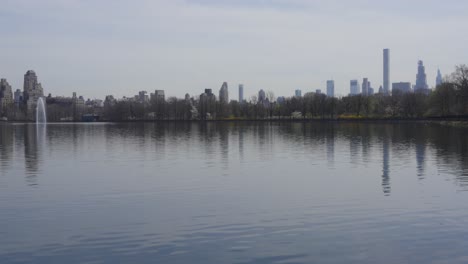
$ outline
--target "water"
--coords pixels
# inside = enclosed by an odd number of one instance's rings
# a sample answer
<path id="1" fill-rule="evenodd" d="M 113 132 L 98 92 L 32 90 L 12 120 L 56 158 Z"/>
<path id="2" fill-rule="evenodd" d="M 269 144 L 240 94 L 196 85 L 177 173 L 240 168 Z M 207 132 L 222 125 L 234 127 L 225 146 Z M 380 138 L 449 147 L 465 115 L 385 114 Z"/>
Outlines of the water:
<path id="1" fill-rule="evenodd" d="M 49 124 L 46 131 L 42 126 L 22 124 L 0 124 L 0 263 L 468 263 L 468 129 L 419 124 L 382 124 L 348 123 L 337 124 L 265 123 L 169 123 L 147 124 Z"/>

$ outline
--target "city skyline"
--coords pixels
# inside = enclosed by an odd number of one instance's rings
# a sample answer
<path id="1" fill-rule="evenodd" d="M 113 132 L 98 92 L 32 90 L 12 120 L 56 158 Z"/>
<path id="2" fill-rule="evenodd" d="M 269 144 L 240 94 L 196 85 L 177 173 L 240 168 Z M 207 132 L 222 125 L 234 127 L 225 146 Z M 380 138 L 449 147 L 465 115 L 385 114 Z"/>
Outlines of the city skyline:
<path id="1" fill-rule="evenodd" d="M 391 49 L 391 82 L 414 82 L 414 65 L 419 59 L 424 60 L 429 87 L 433 85 L 439 67 L 443 73 L 453 72 L 455 66 L 468 61 L 468 55 L 460 52 L 467 37 L 459 34 L 467 28 L 464 15 L 468 4 L 457 1 L 442 3 L 431 1 L 413 1 L 403 10 L 396 10 L 400 2 L 375 4 L 364 1 L 329 1 L 322 3 L 315 1 L 213 1 L 204 0 L 186 1 L 125 3 L 66 1 L 61 2 L 46 0 L 39 3 L 28 1 L 7 2 L 2 7 L 1 23 L 10 26 L 0 29 L 5 40 L 0 46 L 4 54 L 0 68 L 0 75 L 8 80 L 14 90 L 22 87 L 22 73 L 32 68 L 42 77 L 44 89 L 55 95 L 69 95 L 75 90 L 89 98 L 101 98 L 110 93 L 117 97 L 128 96 L 128 91 L 165 89 L 166 97 L 175 96 L 182 98 L 186 92 L 194 94 L 207 87 L 216 89 L 222 81 L 237 85 L 241 83 L 245 85 L 244 97 L 249 98 L 260 89 L 275 91 L 275 95 L 290 95 L 297 89 L 307 91 L 324 90 L 323 82 L 333 76 L 336 95 L 348 95 L 350 80 L 368 77 L 375 89 L 383 85 L 382 66 L 382 48 Z M 361 42 L 357 33 L 372 36 L 371 41 Z M 309 27 L 324 20 L 329 21 L 319 28 Z M 459 41 L 449 43 L 445 40 L 455 38 Z M 441 32 L 434 41 L 434 31 Z M 329 40 L 322 43 L 316 39 Z"/>

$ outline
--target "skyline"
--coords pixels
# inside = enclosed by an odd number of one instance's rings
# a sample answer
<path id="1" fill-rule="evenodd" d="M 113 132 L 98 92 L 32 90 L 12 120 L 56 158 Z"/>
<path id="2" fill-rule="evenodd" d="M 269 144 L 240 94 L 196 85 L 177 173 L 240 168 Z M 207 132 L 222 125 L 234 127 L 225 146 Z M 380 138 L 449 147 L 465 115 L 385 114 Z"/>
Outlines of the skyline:
<path id="1" fill-rule="evenodd" d="M 61 1 L 47 0 L 40 3 L 29 1 L 8 1 L 2 5 L 0 22 L 5 25 L 0 31 L 5 40 L 0 45 L 3 52 L 0 68 L 0 77 L 8 79 L 14 90 L 22 88 L 22 76 L 27 70 L 34 69 L 41 78 L 45 90 L 53 95 L 68 95 L 75 91 L 87 98 L 102 98 L 109 93 L 119 97 L 132 95 L 138 91 L 165 90 L 167 97 L 174 96 L 182 98 L 186 92 L 196 95 L 206 88 L 217 89 L 224 80 L 233 87 L 244 83 L 244 98 L 248 98 L 261 90 L 274 91 L 276 96 L 291 96 L 297 88 L 304 93 L 326 88 L 326 80 L 335 80 L 335 95 L 348 95 L 350 80 L 368 78 L 375 90 L 383 85 L 382 66 L 382 49 L 391 49 L 391 83 L 408 81 L 414 85 L 418 59 L 424 60 L 429 87 L 434 86 L 438 67 L 444 75 L 453 72 L 455 65 L 468 62 L 468 55 L 460 51 L 468 37 L 458 34 L 468 28 L 463 12 L 468 10 L 468 3 L 453 0 L 442 4 L 435 1 L 413 1 L 402 11 L 395 10 L 399 3 L 374 3 L 367 1 L 356 1 L 352 4 L 342 1 L 319 2 L 315 1 L 208 1 L 139 2 L 139 4 L 118 2 L 112 5 L 107 1 L 92 3 L 80 1 Z M 362 41 L 364 35 L 368 41 Z M 108 8 L 111 12 L 103 13 Z"/>

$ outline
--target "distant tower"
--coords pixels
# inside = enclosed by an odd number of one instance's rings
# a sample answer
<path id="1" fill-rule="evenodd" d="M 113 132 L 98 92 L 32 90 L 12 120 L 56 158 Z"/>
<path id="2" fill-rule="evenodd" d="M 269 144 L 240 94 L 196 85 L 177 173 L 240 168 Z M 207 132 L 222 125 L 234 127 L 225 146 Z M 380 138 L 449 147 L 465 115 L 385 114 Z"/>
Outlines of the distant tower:
<path id="1" fill-rule="evenodd" d="M 264 90 L 262 88 L 258 93 L 258 101 L 261 102 L 265 101 L 266 99 L 266 95 Z"/>
<path id="2" fill-rule="evenodd" d="M 227 103 L 229 102 L 228 91 L 228 86 L 227 82 L 224 82 L 219 92 L 219 100 L 222 102 Z"/>
<path id="3" fill-rule="evenodd" d="M 351 80 L 350 83 L 350 93 L 351 95 L 355 95 L 359 94 L 359 84 L 358 80 Z"/>
<path id="4" fill-rule="evenodd" d="M 244 88 L 243 84 L 239 84 L 239 101 L 241 104 L 244 100 Z"/>
<path id="5" fill-rule="evenodd" d="M 423 61 L 420 60 L 418 63 L 418 72 L 416 76 L 416 82 L 414 90 L 416 92 L 422 92 L 426 93 L 428 92 L 428 88 L 426 75 L 425 72 L 425 68 L 423 64 Z"/>
<path id="6" fill-rule="evenodd" d="M 362 89 L 362 94 L 363 96 L 367 96 L 368 95 L 369 85 L 368 78 L 363 78 Z"/>
<path id="7" fill-rule="evenodd" d="M 442 84 L 443 81 L 442 76 L 439 68 L 437 72 L 436 83 L 436 87 Z"/>
<path id="8" fill-rule="evenodd" d="M 334 97 L 334 90 L 335 92 L 334 81 L 332 80 L 328 80 L 327 83 L 327 96 L 330 97 Z"/>
<path id="9" fill-rule="evenodd" d="M 296 89 L 298 90 L 295 90 L 295 96 L 297 97 L 301 97 L 302 95 L 302 91 L 300 89 Z"/>
<path id="10" fill-rule="evenodd" d="M 390 50 L 388 49 L 384 49 L 383 52 L 383 90 L 384 94 L 389 94 L 390 92 Z"/>

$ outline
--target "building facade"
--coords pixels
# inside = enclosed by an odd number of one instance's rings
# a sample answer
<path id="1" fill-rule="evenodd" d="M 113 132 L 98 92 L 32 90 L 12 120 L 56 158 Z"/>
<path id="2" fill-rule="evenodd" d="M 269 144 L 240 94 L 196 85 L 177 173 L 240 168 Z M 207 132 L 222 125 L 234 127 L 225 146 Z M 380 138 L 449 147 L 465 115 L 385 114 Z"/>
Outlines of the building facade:
<path id="1" fill-rule="evenodd" d="M 6 79 L 1 79 L 0 82 L 0 117 L 5 116 L 7 116 L 8 112 L 8 111 L 13 105 L 14 99 L 13 101 L 13 96 L 12 89 L 10 85 L 7 81 Z"/>
<path id="2" fill-rule="evenodd" d="M 241 104 L 244 100 L 244 88 L 243 84 L 239 84 L 238 88 L 239 92 L 238 90 L 239 96 L 239 101 Z"/>
<path id="3" fill-rule="evenodd" d="M 411 83 L 409 82 L 400 82 L 396 83 L 392 83 L 392 93 L 400 92 L 407 93 L 411 92 Z"/>
<path id="4" fill-rule="evenodd" d="M 383 93 L 385 94 L 389 94 L 390 92 L 390 50 L 388 49 L 384 49 L 383 52 Z"/>
<path id="5" fill-rule="evenodd" d="M 333 80 L 327 80 L 326 85 L 327 96 L 330 97 L 334 97 L 335 91 L 334 93 L 335 89 L 334 82 Z"/>
<path id="6" fill-rule="evenodd" d="M 358 91 L 360 90 L 359 88 L 359 84 L 358 80 L 351 80 L 350 83 L 350 95 L 357 95 L 361 92 Z"/>
<path id="7" fill-rule="evenodd" d="M 260 102 L 264 102 L 266 99 L 266 94 L 264 90 L 262 88 L 258 93 L 258 101 Z"/>
<path id="8" fill-rule="evenodd" d="M 362 92 L 361 92 L 363 96 L 367 96 L 368 95 L 369 85 L 368 78 L 363 78 L 362 88 Z"/>
<path id="9" fill-rule="evenodd" d="M 301 97 L 302 95 L 302 91 L 300 89 L 296 89 L 295 92 L 295 96 L 297 97 Z"/>
<path id="10" fill-rule="evenodd" d="M 416 77 L 416 83 L 414 88 L 414 92 L 418 92 L 427 93 L 429 92 L 429 89 L 427 83 L 427 79 L 425 71 L 425 68 L 421 59 L 419 62 L 418 60 L 418 71 Z"/>
<path id="11" fill-rule="evenodd" d="M 228 85 L 227 82 L 224 82 L 221 87 L 219 93 L 219 98 L 220 102 L 225 103 L 229 103 L 228 89 Z"/>
<path id="12" fill-rule="evenodd" d="M 436 87 L 442 84 L 443 83 L 443 79 L 439 68 L 437 72 L 436 83 Z"/>

